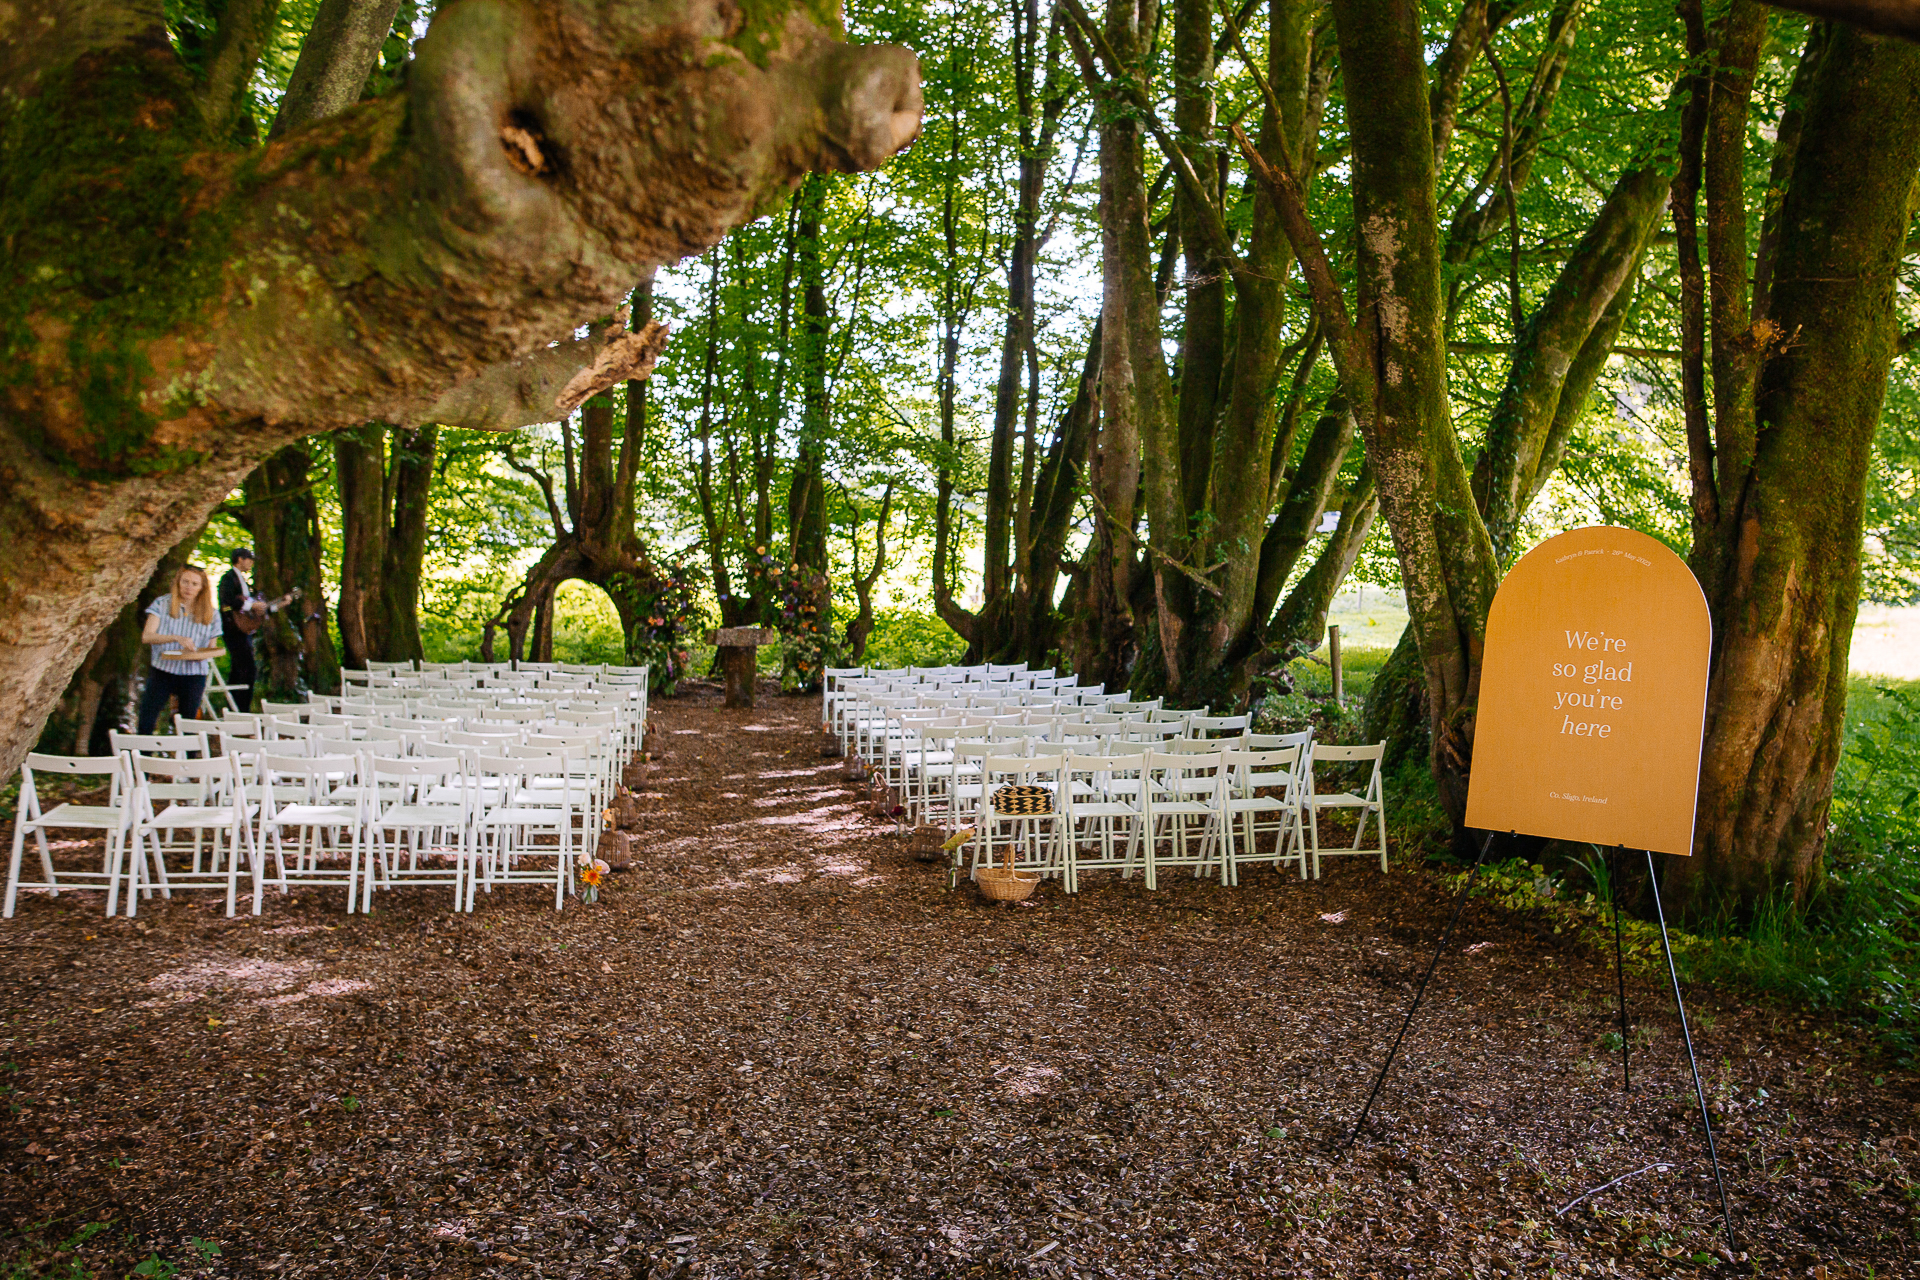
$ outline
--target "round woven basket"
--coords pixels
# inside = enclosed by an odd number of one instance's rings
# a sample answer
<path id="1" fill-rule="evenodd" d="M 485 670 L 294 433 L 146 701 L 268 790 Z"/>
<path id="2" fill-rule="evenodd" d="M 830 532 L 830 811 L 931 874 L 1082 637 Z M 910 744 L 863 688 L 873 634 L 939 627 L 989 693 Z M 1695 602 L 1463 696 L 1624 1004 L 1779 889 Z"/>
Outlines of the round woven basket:
<path id="1" fill-rule="evenodd" d="M 1023 901 L 1032 896 L 1041 878 L 1039 873 L 1014 870 L 1003 867 L 981 868 L 976 874 L 976 881 L 984 896 L 994 901 Z"/>

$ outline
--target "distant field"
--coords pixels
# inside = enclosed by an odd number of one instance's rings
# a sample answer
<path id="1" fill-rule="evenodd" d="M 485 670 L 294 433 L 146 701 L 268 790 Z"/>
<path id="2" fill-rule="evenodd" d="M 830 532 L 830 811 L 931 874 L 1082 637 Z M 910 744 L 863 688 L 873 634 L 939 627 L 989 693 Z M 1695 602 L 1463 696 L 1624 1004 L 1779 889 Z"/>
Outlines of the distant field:
<path id="1" fill-rule="evenodd" d="M 1852 640 L 1850 667 L 1854 672 L 1905 679 L 1920 679 L 1920 606 L 1898 607 L 1863 605 L 1859 612 Z"/>
<path id="2" fill-rule="evenodd" d="M 1851 646 L 1851 670 L 1857 674 L 1913 680 L 1920 679 L 1920 606 L 1898 607 L 1863 605 L 1859 612 Z M 1343 592 L 1335 601 L 1328 622 L 1341 628 L 1343 649 L 1392 649 L 1408 623 L 1402 595 L 1369 586 L 1358 591 Z"/>
<path id="3" fill-rule="evenodd" d="M 1340 626 L 1343 649 L 1392 649 L 1397 643 L 1408 622 L 1403 595 L 1376 587 L 1367 587 L 1354 591 L 1346 591 L 1337 596 L 1329 613 L 1328 624 Z"/>

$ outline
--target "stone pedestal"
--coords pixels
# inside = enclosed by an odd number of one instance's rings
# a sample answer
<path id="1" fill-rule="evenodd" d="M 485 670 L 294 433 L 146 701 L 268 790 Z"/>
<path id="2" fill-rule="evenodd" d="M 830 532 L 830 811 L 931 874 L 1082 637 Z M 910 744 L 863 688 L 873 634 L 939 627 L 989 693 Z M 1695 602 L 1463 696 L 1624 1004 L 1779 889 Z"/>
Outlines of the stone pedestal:
<path id="1" fill-rule="evenodd" d="M 717 647 L 720 665 L 725 679 L 724 706 L 730 708 L 752 708 L 754 704 L 756 650 L 758 646 L 778 643 L 778 632 L 771 628 L 749 626 L 712 629 L 706 633 L 706 639 Z"/>

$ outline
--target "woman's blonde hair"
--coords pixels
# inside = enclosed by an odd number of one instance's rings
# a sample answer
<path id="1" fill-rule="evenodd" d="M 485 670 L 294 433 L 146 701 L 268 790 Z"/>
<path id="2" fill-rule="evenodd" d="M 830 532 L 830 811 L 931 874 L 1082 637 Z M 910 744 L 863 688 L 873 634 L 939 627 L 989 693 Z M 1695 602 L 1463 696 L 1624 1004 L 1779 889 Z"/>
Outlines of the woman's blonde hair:
<path id="1" fill-rule="evenodd" d="M 178 590 L 181 578 L 189 573 L 199 575 L 201 587 L 193 602 L 193 620 L 201 625 L 210 625 L 215 621 L 216 613 L 212 584 L 205 569 L 197 565 L 187 563 L 177 571 L 170 588 L 169 603 L 169 616 L 177 618 L 183 616 L 183 607 Z"/>

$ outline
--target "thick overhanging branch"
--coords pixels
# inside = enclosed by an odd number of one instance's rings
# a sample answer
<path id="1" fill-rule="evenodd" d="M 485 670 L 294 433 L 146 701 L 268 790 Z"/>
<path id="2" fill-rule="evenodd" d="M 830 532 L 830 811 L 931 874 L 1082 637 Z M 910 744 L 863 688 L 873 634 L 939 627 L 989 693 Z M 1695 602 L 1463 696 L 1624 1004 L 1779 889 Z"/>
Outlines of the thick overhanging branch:
<path id="1" fill-rule="evenodd" d="M 536 392 L 549 404 L 591 358 L 550 368 L 540 353 L 587 321 L 608 316 L 647 269 L 705 249 L 789 191 L 807 171 L 876 168 L 916 134 L 922 108 L 916 59 L 906 48 L 847 46 L 817 6 L 780 0 L 741 6 L 726 0 L 445 0 L 399 90 L 243 151 L 207 134 L 192 79 L 167 41 L 160 0 L 13 0 L 0 47 L 0 217 L 10 233 L 0 272 L 0 537 L 37 548 L 30 574 L 0 581 L 0 774 L 16 767 L 95 636 L 144 583 L 161 549 L 177 544 L 263 458 L 290 439 L 373 421 L 422 423 L 455 386 L 498 377 L 510 388 L 503 398 L 468 386 L 461 420 L 551 419 L 520 403 Z M 509 127 L 531 139 L 543 162 L 527 173 L 503 145 Z"/>
<path id="2" fill-rule="evenodd" d="M 52 259 L 66 242 L 41 208 L 31 211 L 46 231 L 13 244 L 14 274 L 40 282 L 21 330 L 54 334 L 71 325 L 103 324 L 152 371 L 126 390 L 139 402 L 114 418 L 82 400 L 64 346 L 49 342 L 27 361 L 40 396 L 41 434 L 66 463 L 88 471 L 150 471 L 156 457 L 262 421 L 324 431 L 369 420 L 426 422 L 449 389 L 473 380 L 540 381 L 552 361 L 540 351 L 584 321 L 610 313 L 648 268 L 704 250 L 813 170 L 875 168 L 917 133 L 921 103 L 916 58 L 902 47 L 850 47 L 829 36 L 801 5 L 779 11 L 775 30 L 744 33 L 745 9 L 696 1 L 550 6 L 527 0 L 456 0 L 440 7 L 400 93 L 288 131 L 265 149 L 239 154 L 201 136 L 173 57 L 136 23 L 118 49 L 67 67 L 26 101 L 24 124 L 57 123 L 111 86 L 152 128 L 118 131 L 52 160 L 31 156 L 57 191 L 159 163 L 183 180 L 149 199 L 172 244 L 191 246 L 193 291 L 156 277 L 138 291 L 166 299 L 132 324 L 116 324 L 81 282 L 86 270 Z M 464 414 L 492 426 L 549 419 L 553 410 L 498 412 L 501 396 L 467 393 Z M 153 423 L 150 440 L 107 460 L 103 422 L 136 416 Z M 18 79 L 0 91 L 0 112 L 20 91 Z M 526 357 L 534 369 L 494 373 Z"/>
<path id="3" fill-rule="evenodd" d="M 558 404 L 575 381 L 590 374 L 606 356 L 616 337 L 634 337 L 623 330 L 618 334 L 603 334 L 548 346 L 529 355 L 492 366 L 443 395 L 408 425 L 430 424 L 490 431 L 511 431 L 538 424 L 561 421 L 585 396 L 562 408 Z"/>
<path id="4" fill-rule="evenodd" d="M 1788 9 L 1818 17 L 1846 22 L 1869 31 L 1910 41 L 1920 41 L 1920 0 L 1762 0 L 1773 7 Z"/>

